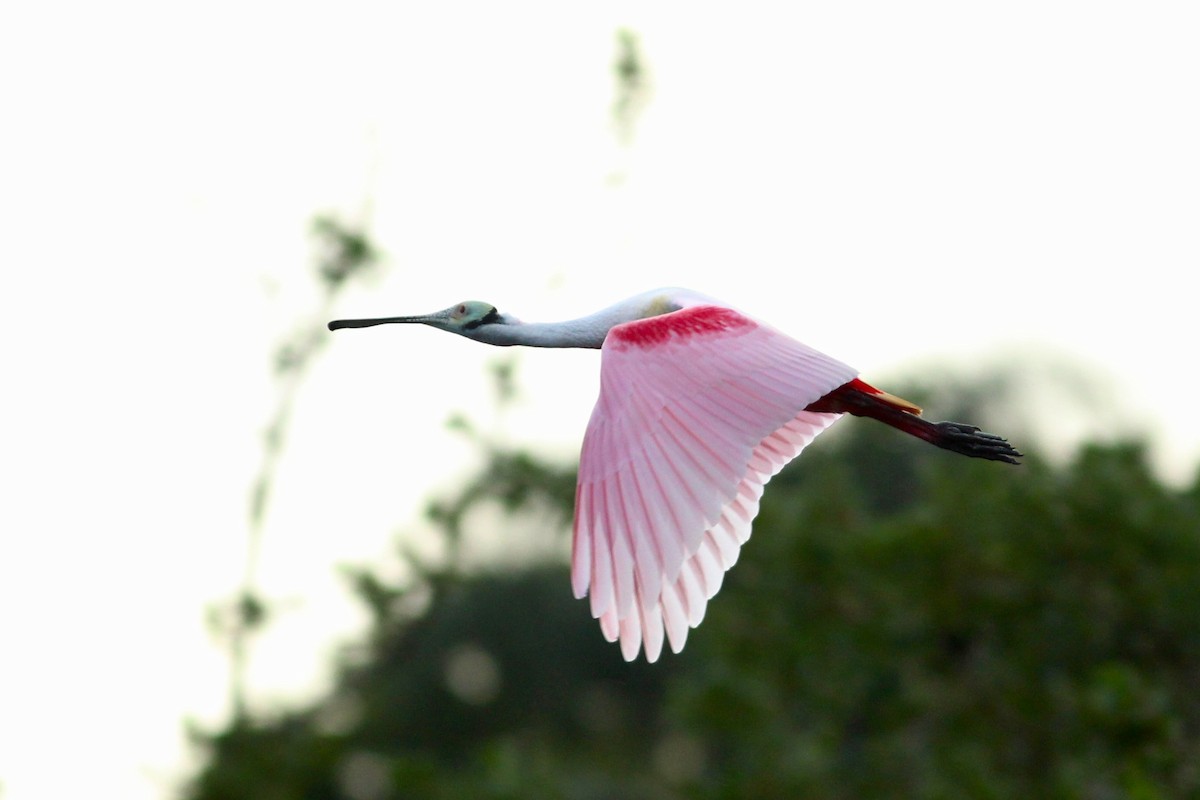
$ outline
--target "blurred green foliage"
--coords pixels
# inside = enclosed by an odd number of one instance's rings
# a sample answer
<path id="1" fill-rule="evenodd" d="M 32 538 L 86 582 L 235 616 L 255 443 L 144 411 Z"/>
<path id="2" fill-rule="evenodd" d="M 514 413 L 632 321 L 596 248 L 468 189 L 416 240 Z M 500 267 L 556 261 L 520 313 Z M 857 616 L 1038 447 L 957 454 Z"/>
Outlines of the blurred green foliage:
<path id="1" fill-rule="evenodd" d="M 315 270 L 321 289 L 319 308 L 278 347 L 274 356 L 273 373 L 277 380 L 279 393 L 275 410 L 265 427 L 262 439 L 262 459 L 250 491 L 246 556 L 242 584 L 234 596 L 226 598 L 208 609 L 209 630 L 223 643 L 230 656 L 230 698 L 234 716 L 246 714 L 245 675 L 251 641 L 270 621 L 275 611 L 275 602 L 264 596 L 257 587 L 257 573 L 265 521 L 280 459 L 284 451 L 294 407 L 303 378 L 328 340 L 324 323 L 339 293 L 346 288 L 350 279 L 367 273 L 378 264 L 380 256 L 363 227 L 342 222 L 332 216 L 318 216 L 312 224 L 312 236 L 316 247 Z"/>
<path id="2" fill-rule="evenodd" d="M 491 574 L 421 566 L 418 579 L 395 586 L 368 569 L 353 572 L 353 585 L 374 616 L 368 640 L 344 659 L 334 691 L 311 706 L 266 720 L 243 715 L 226 730 L 200 739 L 208 760 L 187 793 L 197 800 L 444 798 L 1009 798 L 1164 798 L 1200 796 L 1200 485 L 1183 492 L 1157 482 L 1138 445 L 1089 446 L 1070 465 L 1055 467 L 1032 457 L 1020 468 L 973 461 L 935 450 L 868 421 L 849 420 L 824 437 L 769 485 L 752 539 L 681 655 L 626 665 L 572 593 L 564 564 L 540 564 Z M 525 504 L 555 504 L 569 519 L 569 475 L 533 457 L 491 449 L 491 461 L 460 495 L 435 504 L 432 520 L 468 545 L 474 532 L 461 528 L 466 507 L 487 500 L 518 516 Z"/>
<path id="3" fill-rule="evenodd" d="M 612 112 L 618 138 L 626 145 L 633 139 L 635 119 L 648 102 L 650 89 L 647 75 L 648 69 L 638 36 L 631 29 L 621 29 L 616 33 L 617 56 L 612 68 L 616 83 Z"/>

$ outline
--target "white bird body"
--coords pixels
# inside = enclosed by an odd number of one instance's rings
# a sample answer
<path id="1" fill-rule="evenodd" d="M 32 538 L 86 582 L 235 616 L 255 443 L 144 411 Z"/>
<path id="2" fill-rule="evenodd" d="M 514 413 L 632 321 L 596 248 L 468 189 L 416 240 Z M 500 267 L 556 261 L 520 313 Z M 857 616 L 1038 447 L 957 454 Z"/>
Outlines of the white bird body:
<path id="1" fill-rule="evenodd" d="M 632 661 L 643 646 L 649 662 L 659 658 L 664 640 L 678 653 L 749 537 L 765 484 L 843 413 L 872 417 L 957 453 L 1015 463 L 1017 452 L 1002 439 L 963 424 L 925 422 L 916 406 L 858 380 L 856 370 L 706 296 L 686 289 L 662 289 L 641 294 L 586 317 L 562 323 L 523 323 L 484 303 L 466 302 L 429 316 L 332 321 L 329 329 L 392 323 L 424 323 L 495 345 L 601 348 L 600 393 L 584 437 L 578 474 L 570 577 L 576 598 L 590 595 L 591 611 L 609 641 L 619 641 L 623 657 Z"/>

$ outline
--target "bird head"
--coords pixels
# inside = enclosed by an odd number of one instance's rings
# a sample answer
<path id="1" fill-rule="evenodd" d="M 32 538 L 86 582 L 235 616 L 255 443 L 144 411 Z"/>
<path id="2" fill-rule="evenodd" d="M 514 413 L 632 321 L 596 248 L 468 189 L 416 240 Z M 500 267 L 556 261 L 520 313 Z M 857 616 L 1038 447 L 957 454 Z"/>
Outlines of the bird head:
<path id="1" fill-rule="evenodd" d="M 423 324 L 470 338 L 484 341 L 488 341 L 488 327 L 509 322 L 492 304 L 478 301 L 464 301 L 446 309 L 425 315 L 377 318 L 335 320 L 328 323 L 329 330 L 367 327 L 384 324 Z"/>

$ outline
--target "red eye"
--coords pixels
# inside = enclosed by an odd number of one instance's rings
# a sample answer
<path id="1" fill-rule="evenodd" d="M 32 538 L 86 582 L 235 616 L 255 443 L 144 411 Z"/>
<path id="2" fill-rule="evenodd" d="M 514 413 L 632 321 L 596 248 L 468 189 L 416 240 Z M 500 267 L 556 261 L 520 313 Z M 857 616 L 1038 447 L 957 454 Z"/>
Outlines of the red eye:
<path id="1" fill-rule="evenodd" d="M 465 304 L 460 304 L 457 309 L 457 313 L 461 315 L 465 314 L 467 310 Z"/>

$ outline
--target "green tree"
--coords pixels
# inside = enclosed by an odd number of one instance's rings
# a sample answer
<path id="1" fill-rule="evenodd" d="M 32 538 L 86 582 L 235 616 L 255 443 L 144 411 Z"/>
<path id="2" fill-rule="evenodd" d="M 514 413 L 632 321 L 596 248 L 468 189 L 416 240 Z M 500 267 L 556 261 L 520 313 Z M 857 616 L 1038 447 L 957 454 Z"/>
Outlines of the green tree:
<path id="1" fill-rule="evenodd" d="M 919 495 L 902 509 L 882 514 L 870 511 L 851 466 L 829 453 L 822 472 L 796 470 L 783 482 L 804 481 L 789 498 L 765 503 L 759 532 L 707 622 L 720 632 L 695 638 L 700 675 L 672 687 L 671 708 L 706 745 L 710 765 L 690 788 L 694 796 L 947 797 L 1184 797 L 1200 793 L 1200 702 L 1191 688 L 1200 660 L 1200 540 L 1195 492 L 1174 493 L 1155 482 L 1140 446 L 1088 447 L 1071 466 L 1056 470 L 1034 460 L 1018 473 L 938 458 L 919 470 Z"/>
<path id="2" fill-rule="evenodd" d="M 417 564 L 417 580 L 398 587 L 366 569 L 351 572 L 352 584 L 374 614 L 368 642 L 347 657 L 332 695 L 278 720 L 244 719 L 203 742 L 211 756 L 189 793 L 195 798 L 565 797 L 1184 797 L 1200 791 L 1200 702 L 1193 688 L 1200 669 L 1200 485 L 1184 493 L 1159 484 L 1138 445 L 1087 447 L 1072 464 L 1055 468 L 1033 457 L 1019 470 L 956 458 L 861 420 L 824 437 L 771 483 L 751 542 L 683 654 L 652 665 L 623 663 L 615 647 L 603 642 L 585 604 L 571 599 L 565 564 L 540 564 L 485 574 Z M 458 495 L 434 504 L 433 518 L 449 536 L 472 537 L 461 525 L 473 504 L 496 502 L 518 519 L 529 509 L 556 510 L 566 528 L 572 472 L 532 457 L 493 449 L 483 472 Z"/>

